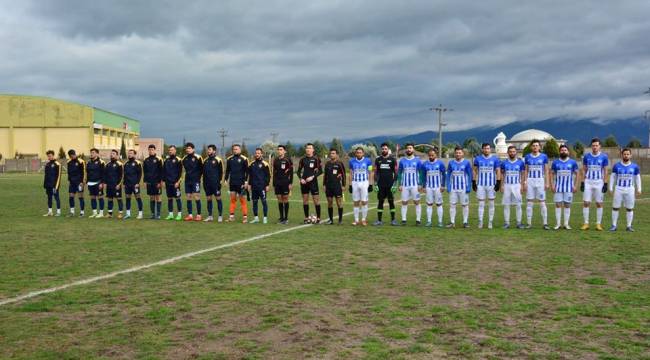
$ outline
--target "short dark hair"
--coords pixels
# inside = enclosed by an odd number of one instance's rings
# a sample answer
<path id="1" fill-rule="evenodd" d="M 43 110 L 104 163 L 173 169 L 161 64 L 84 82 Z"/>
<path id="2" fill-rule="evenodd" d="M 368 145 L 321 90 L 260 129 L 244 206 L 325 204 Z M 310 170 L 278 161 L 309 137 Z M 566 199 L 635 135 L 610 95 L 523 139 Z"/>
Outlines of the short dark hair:
<path id="1" fill-rule="evenodd" d="M 282 145 L 278 145 L 277 148 L 281 148 L 286 151 L 286 146 L 281 144 Z"/>
<path id="2" fill-rule="evenodd" d="M 596 141 L 599 145 L 601 144 L 601 140 L 597 137 L 595 137 L 591 139 L 591 143 L 589 144 L 593 145 Z"/>
<path id="3" fill-rule="evenodd" d="M 569 149 L 567 145 L 563 144 L 561 145 L 560 145 L 558 149 L 566 148 L 568 150 Z"/>
<path id="4" fill-rule="evenodd" d="M 307 143 L 303 146 L 305 146 L 305 148 L 309 146 L 315 147 L 314 146 L 314 144 L 312 143 Z"/>
<path id="5" fill-rule="evenodd" d="M 90 152 L 94 152 L 99 153 L 99 150 L 96 148 L 92 148 L 91 147 Z"/>
<path id="6" fill-rule="evenodd" d="M 338 154 L 338 150 L 335 148 L 331 148 L 330 147 L 329 152 L 334 152 Z"/>
<path id="7" fill-rule="evenodd" d="M 135 149 L 129 149 L 128 152 L 129 153 L 133 152 L 134 154 L 137 153 Z"/>
<path id="8" fill-rule="evenodd" d="M 236 143 L 231 145 L 231 149 L 234 149 L 235 147 L 239 147 L 241 148 L 240 144 Z"/>
<path id="9" fill-rule="evenodd" d="M 410 142 L 407 142 L 404 147 L 406 147 L 410 146 L 414 147 L 414 144 Z"/>
<path id="10" fill-rule="evenodd" d="M 365 151 L 364 150 L 363 148 L 359 146 L 360 147 L 356 147 L 355 150 L 355 152 L 359 150 Z"/>
<path id="11" fill-rule="evenodd" d="M 458 151 L 459 150 L 464 151 L 463 147 L 459 145 L 457 145 L 456 147 L 455 145 L 454 151 Z"/>
<path id="12" fill-rule="evenodd" d="M 216 145 L 212 144 L 211 144 L 206 148 L 211 149 L 213 149 L 215 151 L 217 150 Z"/>
<path id="13" fill-rule="evenodd" d="M 430 148 L 429 147 L 428 153 L 429 153 L 433 152 L 437 154 L 437 149 L 434 147 Z"/>
<path id="14" fill-rule="evenodd" d="M 76 153 L 74 149 L 70 149 L 67 153 L 69 156 L 76 155 Z"/>
<path id="15" fill-rule="evenodd" d="M 491 147 L 491 144 L 489 143 L 482 143 L 481 148 L 490 147 Z"/>
<path id="16" fill-rule="evenodd" d="M 627 147 L 623 148 L 621 151 L 621 153 L 626 152 L 626 151 L 631 153 L 631 149 Z"/>
<path id="17" fill-rule="evenodd" d="M 535 139 L 533 139 L 530 144 L 531 146 L 536 143 L 541 146 L 541 142 L 539 140 Z"/>
<path id="18" fill-rule="evenodd" d="M 47 150 L 46 155 L 53 155 L 56 153 L 52 150 Z"/>
<path id="19" fill-rule="evenodd" d="M 189 142 L 185 144 L 185 147 L 188 148 L 188 147 L 194 149 L 195 147 L 195 145 L 193 143 Z"/>
<path id="20" fill-rule="evenodd" d="M 388 145 L 389 144 L 385 142 L 381 144 L 380 147 L 380 148 L 386 146 L 387 147 L 391 147 Z"/>
<path id="21" fill-rule="evenodd" d="M 509 145 L 507 149 L 509 151 L 511 149 L 516 149 L 516 146 L 512 145 Z"/>
<path id="22" fill-rule="evenodd" d="M 172 148 L 176 149 L 177 147 L 176 146 L 172 144 L 173 145 L 169 145 L 168 148 L 168 149 Z"/>
<path id="23" fill-rule="evenodd" d="M 264 152 L 262 148 L 258 147 L 254 150 L 257 151 L 258 151 L 258 150 L 263 153 Z"/>
<path id="24" fill-rule="evenodd" d="M 113 149 L 112 148 L 111 153 L 119 154 L 119 151 L 115 149 Z"/>
<path id="25" fill-rule="evenodd" d="M 156 146 L 154 144 L 150 144 L 148 147 L 148 149 L 156 149 Z"/>

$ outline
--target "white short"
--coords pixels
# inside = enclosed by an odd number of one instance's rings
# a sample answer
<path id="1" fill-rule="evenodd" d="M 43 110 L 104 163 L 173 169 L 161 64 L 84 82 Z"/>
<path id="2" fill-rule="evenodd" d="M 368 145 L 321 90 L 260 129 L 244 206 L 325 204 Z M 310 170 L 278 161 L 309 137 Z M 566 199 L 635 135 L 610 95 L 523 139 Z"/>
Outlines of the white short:
<path id="1" fill-rule="evenodd" d="M 369 197 L 368 194 L 369 181 L 358 181 L 356 182 L 352 182 L 352 200 L 356 202 L 356 201 L 360 201 L 367 202 Z"/>
<path id="2" fill-rule="evenodd" d="M 585 187 L 583 195 L 583 202 L 591 202 L 602 203 L 604 199 L 604 194 L 602 193 L 602 189 L 604 182 L 600 181 L 601 182 L 588 183 L 590 182 L 585 182 Z"/>
<path id="3" fill-rule="evenodd" d="M 613 208 L 620 208 L 622 203 L 626 209 L 633 209 L 635 204 L 635 189 L 632 187 L 626 188 L 622 188 L 618 187 L 614 189 L 613 202 Z"/>
<path id="4" fill-rule="evenodd" d="M 555 203 L 563 203 L 570 204 L 573 200 L 573 193 L 571 192 L 565 192 L 557 193 L 558 192 L 554 193 L 553 199 Z"/>
<path id="5" fill-rule="evenodd" d="M 496 193 L 494 189 L 494 186 L 478 186 L 477 189 L 476 193 L 477 199 L 481 200 L 485 200 L 486 198 L 491 200 L 496 198 Z"/>
<path id="6" fill-rule="evenodd" d="M 418 186 L 409 186 L 407 187 L 402 187 L 401 197 L 401 201 L 407 201 L 411 200 L 418 201 L 420 200 L 420 193 L 418 190 Z"/>
<path id="7" fill-rule="evenodd" d="M 502 204 L 507 206 L 510 205 L 519 205 L 522 203 L 521 184 L 505 184 L 503 194 L 502 200 Z"/>
<path id="8" fill-rule="evenodd" d="M 443 197 L 440 188 L 426 188 L 426 200 L 427 204 L 435 204 L 439 205 L 443 203 Z"/>
<path id="9" fill-rule="evenodd" d="M 533 183 L 527 183 L 527 200 L 533 200 L 537 199 L 538 200 L 543 201 L 547 198 L 546 197 L 545 187 L 543 183 L 539 184 Z"/>
<path id="10" fill-rule="evenodd" d="M 464 206 L 469 204 L 469 197 L 467 193 L 463 191 L 451 191 L 449 195 L 450 203 L 450 204 L 455 205 L 459 202 Z"/>

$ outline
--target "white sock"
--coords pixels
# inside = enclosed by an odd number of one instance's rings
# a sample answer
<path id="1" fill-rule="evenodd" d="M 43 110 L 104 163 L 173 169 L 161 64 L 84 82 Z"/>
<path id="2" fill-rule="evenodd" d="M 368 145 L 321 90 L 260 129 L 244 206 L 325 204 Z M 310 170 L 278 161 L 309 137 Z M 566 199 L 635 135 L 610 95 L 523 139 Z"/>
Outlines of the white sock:
<path id="1" fill-rule="evenodd" d="M 360 211 L 359 207 L 355 206 L 353 209 L 354 217 L 355 222 L 358 222 L 359 220 L 359 209 Z"/>
<path id="2" fill-rule="evenodd" d="M 564 224 L 565 226 L 569 226 L 570 217 L 571 209 L 569 206 L 566 206 L 564 209 Z"/>
<path id="3" fill-rule="evenodd" d="M 143 215 L 143 211 L 138 211 L 138 215 L 141 216 Z"/>
<path id="4" fill-rule="evenodd" d="M 180 210 L 178 213 L 178 216 L 182 216 L 182 212 Z"/>
<path id="5" fill-rule="evenodd" d="M 57 214 L 60 214 L 61 212 L 60 208 L 59 210 L 58 208 L 56 211 Z"/>
<path id="6" fill-rule="evenodd" d="M 532 224 L 533 207 L 533 203 L 528 201 L 526 211 L 527 216 L 527 220 L 528 224 Z"/>
<path id="7" fill-rule="evenodd" d="M 583 207 L 583 212 L 584 224 L 589 224 L 589 218 L 590 208 L 588 207 Z"/>
<path id="8" fill-rule="evenodd" d="M 465 206 L 463 206 L 462 210 L 463 220 L 463 224 L 468 223 L 469 211 L 469 206 L 467 205 Z"/>
<path id="9" fill-rule="evenodd" d="M 450 222 L 453 224 L 455 224 L 456 210 L 456 205 L 454 204 L 455 205 L 450 205 L 449 211 L 450 215 Z"/>
<path id="10" fill-rule="evenodd" d="M 438 221 L 441 225 L 443 222 L 443 209 L 442 205 L 440 205 L 436 207 L 438 208 L 437 209 Z"/>
<path id="11" fill-rule="evenodd" d="M 544 226 L 548 224 L 547 207 L 545 202 L 543 202 L 539 205 L 541 206 L 541 212 Z"/>
<path id="12" fill-rule="evenodd" d="M 427 216 L 427 222 L 431 222 L 432 221 L 433 207 L 434 206 L 430 205 L 427 204 L 426 212 Z"/>
<path id="13" fill-rule="evenodd" d="M 362 220 L 364 220 L 364 222 L 367 218 L 368 210 L 368 205 L 362 205 L 361 209 L 362 213 Z"/>
<path id="14" fill-rule="evenodd" d="M 632 225 L 634 213 L 633 211 L 627 211 L 626 213 L 627 227 L 631 227 Z"/>
<path id="15" fill-rule="evenodd" d="M 488 211 L 489 223 L 492 223 L 494 219 L 495 209 L 495 201 L 494 199 L 490 199 L 488 203 Z"/>
<path id="16" fill-rule="evenodd" d="M 70 213 L 74 214 L 75 213 L 75 209 L 74 208 L 70 208 Z"/>
<path id="17" fill-rule="evenodd" d="M 126 210 L 126 215 L 129 216 L 131 215 L 131 210 Z"/>
<path id="18" fill-rule="evenodd" d="M 418 205 L 415 205 L 416 219 L 416 221 L 421 221 L 421 216 L 422 210 L 420 204 L 416 204 Z"/>
<path id="19" fill-rule="evenodd" d="M 598 207 L 596 210 L 596 222 L 597 224 L 601 224 L 602 220 L 603 213 L 603 209 L 602 207 Z"/>
<path id="20" fill-rule="evenodd" d="M 92 210 L 93 215 L 96 215 L 97 214 L 97 210 L 95 209 Z"/>
<path id="21" fill-rule="evenodd" d="M 619 215 L 619 211 L 617 210 L 612 210 L 612 224 L 615 226 L 617 226 L 618 217 Z"/>
<path id="22" fill-rule="evenodd" d="M 556 206 L 555 209 L 556 224 L 559 226 L 563 223 L 561 221 L 562 213 L 562 208 Z"/>
<path id="23" fill-rule="evenodd" d="M 478 205 L 478 219 L 479 223 L 481 223 L 483 222 L 484 210 L 485 205 L 485 201 L 481 200 L 479 200 Z"/>
<path id="24" fill-rule="evenodd" d="M 517 224 L 521 224 L 522 220 L 522 217 L 523 213 L 521 204 L 518 204 L 515 209 L 516 209 L 516 218 Z"/>
<path id="25" fill-rule="evenodd" d="M 401 207 L 401 211 L 402 221 L 406 221 L 407 213 L 407 206 L 409 205 L 402 205 Z"/>
<path id="26" fill-rule="evenodd" d="M 48 208 L 48 213 L 52 213 L 52 208 Z"/>
<path id="27" fill-rule="evenodd" d="M 99 210 L 99 215 L 103 216 L 104 212 L 104 210 Z"/>
<path id="28" fill-rule="evenodd" d="M 505 205 L 504 208 L 504 220 L 505 224 L 509 224 L 510 222 L 510 207 L 509 205 Z"/>

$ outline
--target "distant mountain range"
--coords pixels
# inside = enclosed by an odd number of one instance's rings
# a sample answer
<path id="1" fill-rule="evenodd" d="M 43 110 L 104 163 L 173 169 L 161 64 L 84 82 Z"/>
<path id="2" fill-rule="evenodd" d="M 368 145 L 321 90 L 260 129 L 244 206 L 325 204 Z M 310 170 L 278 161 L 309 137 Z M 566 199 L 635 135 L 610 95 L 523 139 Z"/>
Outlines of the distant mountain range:
<path id="1" fill-rule="evenodd" d="M 610 135 L 614 135 L 620 145 L 625 145 L 633 138 L 639 139 L 644 146 L 648 146 L 648 124 L 643 117 L 625 119 L 611 120 L 604 122 L 587 119 L 572 120 L 564 118 L 555 118 L 538 121 L 521 121 L 499 126 L 483 126 L 466 130 L 443 132 L 443 143 L 455 142 L 461 144 L 469 137 L 475 137 L 479 143 L 486 142 L 491 143 L 496 135 L 500 132 L 504 132 L 509 139 L 518 132 L 529 129 L 536 129 L 545 131 L 559 139 L 566 139 L 571 145 L 578 140 L 587 145 L 592 137 L 598 137 L 602 139 Z M 406 142 L 429 143 L 438 136 L 437 132 L 431 131 L 426 131 L 420 133 L 395 136 L 378 136 L 362 139 L 343 139 L 344 146 L 348 147 L 356 143 L 371 142 L 378 144 L 387 140 L 402 144 Z"/>

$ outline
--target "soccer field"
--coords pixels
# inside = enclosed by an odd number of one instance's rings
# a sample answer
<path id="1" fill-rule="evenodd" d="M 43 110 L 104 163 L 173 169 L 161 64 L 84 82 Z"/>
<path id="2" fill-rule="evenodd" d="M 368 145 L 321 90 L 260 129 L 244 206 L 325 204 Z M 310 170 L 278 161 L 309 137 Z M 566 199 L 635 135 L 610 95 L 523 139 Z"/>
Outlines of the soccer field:
<path id="1" fill-rule="evenodd" d="M 0 358 L 199 358 L 203 359 L 258 358 L 493 358 L 514 357 L 551 358 L 650 358 L 650 201 L 643 197 L 636 203 L 634 233 L 623 232 L 625 216 L 621 211 L 618 233 L 577 230 L 582 222 L 581 203 L 573 204 L 571 224 L 575 230 L 542 231 L 537 206 L 532 230 L 502 230 L 502 206 L 497 206 L 494 230 L 476 230 L 476 209 L 473 192 L 469 229 L 446 229 L 414 227 L 414 210 L 409 208 L 409 227 L 350 227 L 351 216 L 347 216 L 345 226 L 301 226 L 302 208 L 298 201 L 291 202 L 291 225 L 229 224 L 140 220 L 44 218 L 45 200 L 41 175 L 7 174 L 0 176 L 0 302 L 32 292 L 168 259 L 173 257 L 242 240 L 252 240 L 175 261 L 44 294 L 0 306 Z M 608 193 L 603 223 L 610 226 L 611 197 Z M 271 222 L 277 218 L 276 201 L 269 201 Z M 62 192 L 63 213 L 67 212 L 67 193 Z M 556 222 L 549 202 L 549 224 Z M 644 178 L 644 189 L 650 189 L 650 179 Z M 265 237 L 256 237 L 282 230 L 288 231 Z M 371 210 L 370 221 L 375 219 L 377 211 Z M 345 212 L 353 211 L 348 201 Z"/>

